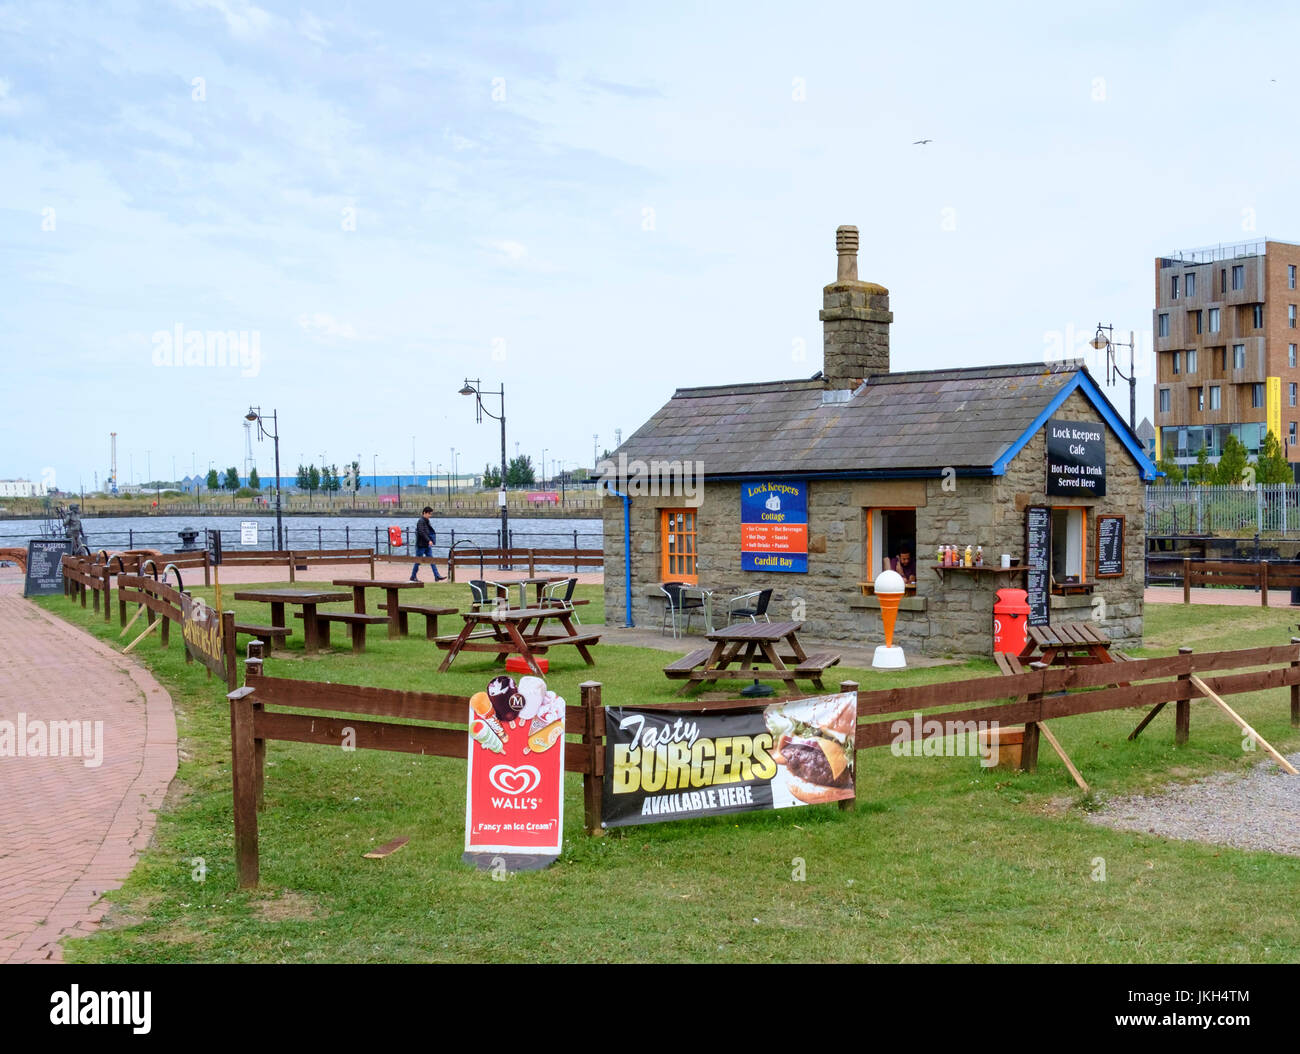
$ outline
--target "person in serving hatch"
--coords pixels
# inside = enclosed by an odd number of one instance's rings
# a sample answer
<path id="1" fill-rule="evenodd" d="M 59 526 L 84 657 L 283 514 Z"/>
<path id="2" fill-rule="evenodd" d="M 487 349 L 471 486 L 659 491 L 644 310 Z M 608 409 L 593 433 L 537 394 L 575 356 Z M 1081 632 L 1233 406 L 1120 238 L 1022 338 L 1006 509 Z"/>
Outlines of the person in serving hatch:
<path id="1" fill-rule="evenodd" d="M 897 554 L 892 561 L 892 569 L 903 577 L 906 584 L 916 584 L 916 566 L 912 552 L 912 546 L 910 541 L 901 543 Z"/>
<path id="2" fill-rule="evenodd" d="M 416 557 L 434 557 L 432 549 L 434 534 L 429 516 L 433 511 L 432 507 L 426 506 L 416 524 Z M 442 581 L 445 576 L 441 576 L 435 564 L 431 563 L 430 568 L 436 581 Z M 413 565 L 410 581 L 418 581 L 419 563 Z"/>

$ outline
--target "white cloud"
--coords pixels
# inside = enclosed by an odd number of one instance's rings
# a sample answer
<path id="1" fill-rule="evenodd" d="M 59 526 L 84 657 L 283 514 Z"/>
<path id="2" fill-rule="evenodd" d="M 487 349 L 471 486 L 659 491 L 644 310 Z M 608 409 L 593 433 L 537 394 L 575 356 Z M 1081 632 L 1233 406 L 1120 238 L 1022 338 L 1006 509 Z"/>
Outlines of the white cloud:
<path id="1" fill-rule="evenodd" d="M 337 339 L 348 340 L 355 339 L 359 336 L 356 331 L 350 324 L 342 322 L 331 315 L 326 313 L 302 314 L 297 320 L 300 328 L 310 336 L 319 339 Z"/>
<path id="2" fill-rule="evenodd" d="M 520 261 L 526 256 L 528 251 L 526 246 L 518 242 L 510 240 L 504 240 L 491 243 L 494 248 L 513 261 Z"/>
<path id="3" fill-rule="evenodd" d="M 245 0 L 179 0 L 179 7 L 190 10 L 215 10 L 222 15 L 232 36 L 242 39 L 248 39 L 260 36 L 272 25 L 273 17 L 268 12 Z"/>

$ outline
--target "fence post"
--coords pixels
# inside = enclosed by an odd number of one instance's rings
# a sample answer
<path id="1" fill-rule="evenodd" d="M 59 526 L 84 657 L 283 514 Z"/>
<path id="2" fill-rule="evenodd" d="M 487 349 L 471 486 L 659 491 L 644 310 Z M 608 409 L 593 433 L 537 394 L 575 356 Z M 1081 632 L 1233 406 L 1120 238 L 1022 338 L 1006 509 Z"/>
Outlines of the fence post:
<path id="1" fill-rule="evenodd" d="M 841 680 L 839 688 L 840 693 L 853 693 L 856 697 L 859 687 L 859 682 L 848 680 Z M 856 803 L 856 791 L 853 799 L 841 800 L 838 804 L 840 811 L 854 811 Z M 855 789 L 856 787 L 856 754 L 854 759 L 855 779 Z"/>
<path id="2" fill-rule="evenodd" d="M 1175 745 L 1183 745 L 1187 743 L 1190 731 L 1191 669 L 1190 658 L 1184 671 L 1178 675 L 1180 695 L 1176 702 L 1175 719 Z M 1192 652 L 1191 647 L 1179 647 L 1179 656 L 1190 656 Z"/>
<path id="3" fill-rule="evenodd" d="M 1263 515 L 1264 511 L 1263 490 L 1264 485 L 1259 483 L 1255 483 L 1256 505 L 1256 533 L 1264 531 Z"/>
<path id="4" fill-rule="evenodd" d="M 1261 600 L 1261 606 L 1267 608 L 1268 606 L 1268 584 L 1269 560 L 1261 560 L 1258 566 L 1259 570 L 1259 576 Z"/>
<path id="5" fill-rule="evenodd" d="M 1284 537 L 1287 534 L 1288 526 L 1288 488 L 1285 483 L 1276 485 L 1280 496 L 1281 516 L 1281 530 Z"/>
<path id="6" fill-rule="evenodd" d="M 345 524 L 345 548 L 350 548 L 350 533 L 348 525 Z"/>
<path id="7" fill-rule="evenodd" d="M 236 632 L 234 627 L 235 617 L 235 611 L 225 611 L 220 613 L 224 662 L 226 673 L 227 686 L 229 691 L 234 691 L 238 686 L 239 681 Z"/>
<path id="8" fill-rule="evenodd" d="M 259 874 L 256 793 L 256 755 L 253 730 L 254 717 L 250 698 L 255 691 L 252 687 L 244 687 L 230 693 L 232 760 L 232 779 L 237 877 L 239 888 L 252 888 L 258 886 Z"/>
<path id="9" fill-rule="evenodd" d="M 1291 723 L 1292 727 L 1300 727 L 1300 684 L 1292 683 L 1290 687 L 1290 703 Z M 1300 668 L 1300 652 L 1297 659 L 1293 659 L 1290 665 L 1293 670 Z M 1293 637 L 1289 640 L 1293 647 L 1300 645 L 1300 638 Z"/>
<path id="10" fill-rule="evenodd" d="M 1183 604 L 1190 604 L 1191 572 L 1191 558 L 1185 557 L 1183 561 Z"/>
<path id="11" fill-rule="evenodd" d="M 318 536 L 318 551 L 323 549 L 322 536 L 322 532 L 321 525 L 318 524 L 317 530 Z"/>
<path id="12" fill-rule="evenodd" d="M 1039 741 L 1039 732 L 1038 723 L 1028 719 L 1025 723 L 1022 745 L 1020 771 L 1031 773 L 1036 772 Z M 1037 707 L 1036 714 L 1040 716 L 1043 697 L 1041 677 L 1038 689 L 1027 695 L 1027 702 Z M 1040 673 L 1048 668 L 1046 664 L 1039 662 L 1030 663 L 1032 671 Z"/>
<path id="13" fill-rule="evenodd" d="M 590 835 L 599 836 L 604 834 L 602 819 L 602 802 L 604 766 L 603 736 L 604 732 L 604 716 L 602 704 L 602 687 L 600 682 L 587 681 L 580 685 L 581 701 L 586 724 L 581 740 L 589 752 L 587 766 L 583 773 L 584 825 Z"/>

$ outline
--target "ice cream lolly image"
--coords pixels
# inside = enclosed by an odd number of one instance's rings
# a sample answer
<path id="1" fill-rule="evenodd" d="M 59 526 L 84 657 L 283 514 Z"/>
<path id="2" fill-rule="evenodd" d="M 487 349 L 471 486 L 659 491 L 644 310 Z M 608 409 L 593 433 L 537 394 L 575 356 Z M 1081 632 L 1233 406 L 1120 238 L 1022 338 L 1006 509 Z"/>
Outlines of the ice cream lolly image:
<path id="1" fill-rule="evenodd" d="M 548 721 L 539 717 L 532 720 L 524 753 L 541 753 L 551 748 L 563 733 L 563 722 L 559 720 Z"/>
<path id="2" fill-rule="evenodd" d="M 504 747 L 502 741 L 488 724 L 480 719 L 475 719 L 471 724 L 471 737 L 485 749 L 500 754 L 504 754 Z"/>
<path id="3" fill-rule="evenodd" d="M 473 711 L 503 742 L 508 741 L 508 736 L 496 716 L 490 698 L 486 692 L 478 692 L 471 697 L 470 704 Z"/>
<path id="4" fill-rule="evenodd" d="M 513 721 L 522 705 L 522 697 L 519 697 L 517 706 L 511 704 L 519 695 L 517 687 L 513 678 L 504 675 L 493 678 L 487 686 L 487 693 L 496 716 L 500 722 Z"/>
<path id="5" fill-rule="evenodd" d="M 523 676 L 518 683 L 518 690 L 524 701 L 523 705 L 517 716 L 519 720 L 530 722 L 537 716 L 545 700 L 547 689 L 544 679 L 533 676 Z"/>

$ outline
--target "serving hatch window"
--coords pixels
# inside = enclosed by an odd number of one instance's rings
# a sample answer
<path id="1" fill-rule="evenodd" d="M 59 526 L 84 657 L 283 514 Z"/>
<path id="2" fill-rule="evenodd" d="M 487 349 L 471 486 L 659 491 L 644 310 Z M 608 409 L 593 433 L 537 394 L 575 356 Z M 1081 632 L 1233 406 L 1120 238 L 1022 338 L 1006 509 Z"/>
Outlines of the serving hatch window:
<path id="1" fill-rule="evenodd" d="M 1054 591 L 1066 586 L 1082 585 L 1086 579 L 1085 563 L 1087 522 L 1087 509 L 1082 507 L 1053 507 L 1052 512 L 1052 582 Z"/>
<path id="2" fill-rule="evenodd" d="M 664 581 L 677 581 L 693 584 L 697 584 L 697 542 L 696 509 L 666 509 L 661 511 L 661 539 L 662 571 Z"/>
<path id="3" fill-rule="evenodd" d="M 891 507 L 865 509 L 867 543 L 865 549 L 867 556 L 863 579 L 870 584 L 883 570 L 892 569 L 901 574 L 911 591 L 916 586 L 918 561 L 916 547 L 916 509 Z"/>

